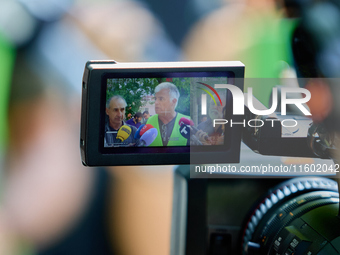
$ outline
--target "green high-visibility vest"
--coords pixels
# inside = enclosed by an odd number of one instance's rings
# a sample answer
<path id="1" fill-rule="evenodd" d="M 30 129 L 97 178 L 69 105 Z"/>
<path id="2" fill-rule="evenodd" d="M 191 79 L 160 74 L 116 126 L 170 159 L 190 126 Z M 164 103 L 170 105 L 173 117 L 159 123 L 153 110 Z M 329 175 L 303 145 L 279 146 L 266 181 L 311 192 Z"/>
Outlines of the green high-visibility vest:
<path id="1" fill-rule="evenodd" d="M 180 133 L 179 128 L 180 130 L 179 120 L 183 117 L 190 119 L 190 117 L 179 113 L 177 113 L 177 114 L 173 129 L 168 142 L 167 146 L 183 146 L 187 145 L 187 139 L 183 137 Z M 149 146 L 163 146 L 163 144 L 161 136 L 161 132 L 159 127 L 158 114 L 151 116 L 148 120 L 146 124 L 150 124 L 155 128 L 157 129 L 158 133 L 157 137 L 156 138 Z"/>

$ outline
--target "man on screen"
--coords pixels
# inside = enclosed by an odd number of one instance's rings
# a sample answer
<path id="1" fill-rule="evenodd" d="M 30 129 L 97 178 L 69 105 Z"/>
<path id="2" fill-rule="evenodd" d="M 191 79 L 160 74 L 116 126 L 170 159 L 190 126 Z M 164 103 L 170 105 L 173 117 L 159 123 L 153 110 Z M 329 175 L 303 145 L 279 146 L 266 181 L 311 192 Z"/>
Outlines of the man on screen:
<path id="1" fill-rule="evenodd" d="M 175 85 L 169 82 L 164 82 L 155 87 L 155 110 L 156 114 L 152 116 L 147 120 L 147 124 L 150 124 L 158 130 L 158 134 L 156 138 L 149 146 L 185 146 L 189 144 L 189 139 L 187 139 L 181 135 L 180 130 L 179 120 L 183 117 L 190 119 L 190 117 L 175 111 L 180 95 L 179 91 Z"/>
<path id="2" fill-rule="evenodd" d="M 147 110 L 143 112 L 143 119 L 142 124 L 146 124 L 148 119 L 150 118 L 150 115 L 149 110 L 148 112 Z"/>
<path id="3" fill-rule="evenodd" d="M 106 104 L 106 115 L 109 117 L 105 124 L 105 130 L 104 147 L 123 146 L 134 146 L 136 143 L 136 139 L 133 138 L 137 130 L 137 128 L 133 126 L 129 125 L 124 122 L 125 118 L 125 109 L 127 104 L 124 98 L 118 95 L 115 95 L 108 100 Z M 121 139 L 117 139 L 117 135 L 119 131 L 122 135 L 118 137 L 122 137 Z M 128 127 L 120 129 L 123 125 Z"/>
<path id="4" fill-rule="evenodd" d="M 143 123 L 141 123 L 143 116 L 141 112 L 137 112 L 132 119 L 126 121 L 126 124 L 128 124 L 132 126 L 134 126 L 138 129 L 141 125 Z"/>

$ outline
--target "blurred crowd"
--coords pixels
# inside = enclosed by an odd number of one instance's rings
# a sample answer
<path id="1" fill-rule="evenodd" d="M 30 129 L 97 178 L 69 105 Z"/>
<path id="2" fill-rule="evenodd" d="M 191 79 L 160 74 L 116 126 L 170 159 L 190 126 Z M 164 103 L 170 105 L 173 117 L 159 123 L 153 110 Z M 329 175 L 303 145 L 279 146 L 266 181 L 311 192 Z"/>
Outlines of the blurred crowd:
<path id="1" fill-rule="evenodd" d="M 74 1 L 68 0 L 1 0 L 0 5 L 0 199 L 0 255 L 28 254 L 125 254 L 130 255 L 139 254 L 169 254 L 172 193 L 172 167 L 113 167 L 106 169 L 84 168 L 81 163 L 79 149 L 80 100 L 82 74 L 86 61 L 93 59 L 113 59 L 120 62 L 128 61 L 241 60 L 246 66 L 246 77 L 279 79 L 283 77 L 294 77 L 293 62 L 289 45 L 296 20 L 288 16 L 280 0 L 211 0 L 175 0 L 171 1 L 149 0 Z M 255 94 L 264 104 L 268 104 L 271 87 L 278 84 L 264 84 L 265 88 Z"/>

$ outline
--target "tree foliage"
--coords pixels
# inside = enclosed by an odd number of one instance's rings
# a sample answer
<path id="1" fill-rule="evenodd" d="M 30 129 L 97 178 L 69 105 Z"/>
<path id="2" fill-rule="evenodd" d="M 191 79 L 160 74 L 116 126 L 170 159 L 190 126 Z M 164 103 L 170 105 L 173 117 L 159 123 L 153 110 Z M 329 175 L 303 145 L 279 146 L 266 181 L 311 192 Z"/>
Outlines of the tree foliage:
<path id="1" fill-rule="evenodd" d="M 108 79 L 107 86 L 106 100 L 109 100 L 112 96 L 116 95 L 120 95 L 126 100 L 127 104 L 126 111 L 126 115 L 130 113 L 133 115 L 140 110 L 140 108 L 144 106 L 146 102 L 142 99 L 149 95 L 154 95 L 154 91 L 156 86 L 160 83 L 165 81 L 173 83 L 178 89 L 180 93 L 180 98 L 176 110 L 177 111 L 183 114 L 190 115 L 190 78 L 181 78 L 136 78 L 114 79 Z"/>
<path id="2" fill-rule="evenodd" d="M 173 78 L 171 82 L 177 87 L 180 93 L 180 96 L 179 101 L 177 106 L 176 111 L 186 115 L 190 115 L 190 100 L 191 78 L 185 78 L 182 77 L 178 78 Z"/>
<path id="3" fill-rule="evenodd" d="M 142 100 L 148 95 L 152 95 L 154 93 L 154 89 L 159 83 L 159 79 L 155 78 L 125 78 L 123 79 L 109 79 L 107 83 L 107 87 L 106 100 L 108 100 L 115 95 L 119 95 L 123 97 L 126 101 L 127 105 L 126 110 L 126 114 L 131 113 L 132 115 L 140 110 L 140 108 L 144 106 L 146 102 Z"/>

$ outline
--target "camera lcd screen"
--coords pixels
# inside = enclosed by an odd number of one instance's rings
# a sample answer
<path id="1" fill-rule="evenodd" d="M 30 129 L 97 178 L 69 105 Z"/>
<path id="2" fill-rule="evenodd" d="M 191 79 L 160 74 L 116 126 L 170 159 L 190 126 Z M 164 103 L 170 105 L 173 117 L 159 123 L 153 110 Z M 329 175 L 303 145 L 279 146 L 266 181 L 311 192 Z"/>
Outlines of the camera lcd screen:
<path id="1" fill-rule="evenodd" d="M 216 84 L 233 84 L 234 77 L 232 72 L 184 72 L 182 73 L 144 73 L 137 75 L 124 73 L 124 78 L 117 74 L 104 75 L 102 83 L 105 88 L 103 97 L 106 104 L 102 106 L 102 148 L 104 153 L 158 152 L 169 152 L 212 151 L 215 147 L 219 152 L 222 148 L 227 149 L 230 142 L 230 133 L 227 125 L 215 124 L 214 119 L 227 119 L 232 113 L 232 99 L 227 90 L 216 88 Z"/>
<path id="2" fill-rule="evenodd" d="M 177 62 L 154 62 L 120 63 L 111 60 L 105 61 L 87 61 L 84 71 L 82 89 L 82 110 L 80 144 L 82 160 L 83 164 L 88 166 L 149 165 L 224 163 L 234 163 L 239 161 L 239 155 L 242 129 L 241 122 L 241 115 L 233 115 L 233 97 L 231 88 L 243 89 L 244 65 L 238 61 Z"/>

